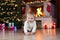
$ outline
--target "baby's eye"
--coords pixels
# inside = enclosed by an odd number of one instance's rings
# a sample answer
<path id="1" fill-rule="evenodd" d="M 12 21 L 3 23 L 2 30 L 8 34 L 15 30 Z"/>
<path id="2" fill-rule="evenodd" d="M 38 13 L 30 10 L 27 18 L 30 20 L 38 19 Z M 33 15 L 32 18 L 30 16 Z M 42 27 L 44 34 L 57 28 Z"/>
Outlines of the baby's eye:
<path id="1" fill-rule="evenodd" d="M 32 17 L 31 19 L 33 19 Z"/>

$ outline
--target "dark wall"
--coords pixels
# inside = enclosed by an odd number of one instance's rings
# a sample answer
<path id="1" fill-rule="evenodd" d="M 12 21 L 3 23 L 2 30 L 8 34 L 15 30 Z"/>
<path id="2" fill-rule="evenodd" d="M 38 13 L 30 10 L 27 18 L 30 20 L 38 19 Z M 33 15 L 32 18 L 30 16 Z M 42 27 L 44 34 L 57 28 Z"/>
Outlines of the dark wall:
<path id="1" fill-rule="evenodd" d="M 51 0 L 50 2 L 55 5 L 55 12 L 54 17 L 56 18 L 57 22 L 57 26 L 55 27 L 60 28 L 60 0 Z"/>
<path id="2" fill-rule="evenodd" d="M 56 4 L 55 2 L 56 9 L 55 7 L 56 11 L 55 10 L 56 14 L 54 14 L 58 16 L 56 16 L 57 18 L 57 28 L 60 28 L 60 0 L 56 0 Z"/>

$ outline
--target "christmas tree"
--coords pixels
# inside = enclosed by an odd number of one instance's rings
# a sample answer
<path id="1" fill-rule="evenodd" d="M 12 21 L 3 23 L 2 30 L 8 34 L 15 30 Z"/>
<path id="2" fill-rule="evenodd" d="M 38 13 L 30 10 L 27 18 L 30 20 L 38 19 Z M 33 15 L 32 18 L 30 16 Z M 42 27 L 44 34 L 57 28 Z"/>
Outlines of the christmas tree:
<path id="1" fill-rule="evenodd" d="M 14 25 L 17 26 L 18 29 L 20 27 L 22 22 L 21 23 L 22 18 L 21 5 L 22 4 L 17 4 L 20 2 L 16 1 L 1 1 L 0 4 L 0 23 L 5 23 L 7 27 L 8 25 L 8 23 L 13 22 L 14 22 Z"/>

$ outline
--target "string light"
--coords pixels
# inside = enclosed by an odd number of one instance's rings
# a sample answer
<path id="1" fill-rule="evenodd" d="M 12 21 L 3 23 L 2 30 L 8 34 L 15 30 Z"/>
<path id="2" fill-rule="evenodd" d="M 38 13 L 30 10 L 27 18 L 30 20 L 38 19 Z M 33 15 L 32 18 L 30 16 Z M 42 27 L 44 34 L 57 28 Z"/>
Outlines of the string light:
<path id="1" fill-rule="evenodd" d="M 5 23 L 9 23 L 10 20 L 14 20 L 15 21 L 16 19 L 15 18 L 19 18 L 17 17 L 18 15 L 17 13 L 20 13 L 18 9 L 19 9 L 18 4 L 16 3 L 16 0 L 6 0 L 7 1 L 1 2 L 0 7 L 1 10 L 0 11 L 2 12 L 0 14 L 1 15 L 1 20 L 0 21 L 2 21 L 3 20 L 3 22 L 5 22 Z M 18 20 L 20 21 L 19 19 Z M 13 15 L 13 16 L 12 16 Z M 3 18 L 2 18 L 3 17 Z M 7 19 L 8 19 L 8 20 Z M 15 19 L 15 20 L 14 19 Z"/>

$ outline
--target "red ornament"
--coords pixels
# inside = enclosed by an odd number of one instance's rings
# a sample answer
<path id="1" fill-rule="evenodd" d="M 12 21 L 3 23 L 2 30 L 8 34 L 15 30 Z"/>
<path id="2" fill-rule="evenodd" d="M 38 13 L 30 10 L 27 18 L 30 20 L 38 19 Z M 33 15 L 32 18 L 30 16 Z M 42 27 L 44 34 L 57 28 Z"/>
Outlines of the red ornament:
<path id="1" fill-rule="evenodd" d="M 45 25 L 44 28 L 47 29 L 47 25 Z"/>
<path id="2" fill-rule="evenodd" d="M 53 24 L 52 29 L 54 29 L 54 25 Z"/>
<path id="3" fill-rule="evenodd" d="M 22 13 L 25 13 L 25 7 L 22 7 Z"/>
<path id="4" fill-rule="evenodd" d="M 52 29 L 54 29 L 56 27 L 56 23 L 54 22 L 53 21 Z"/>
<path id="5" fill-rule="evenodd" d="M 47 11 L 50 12 L 50 5 L 47 5 Z"/>

